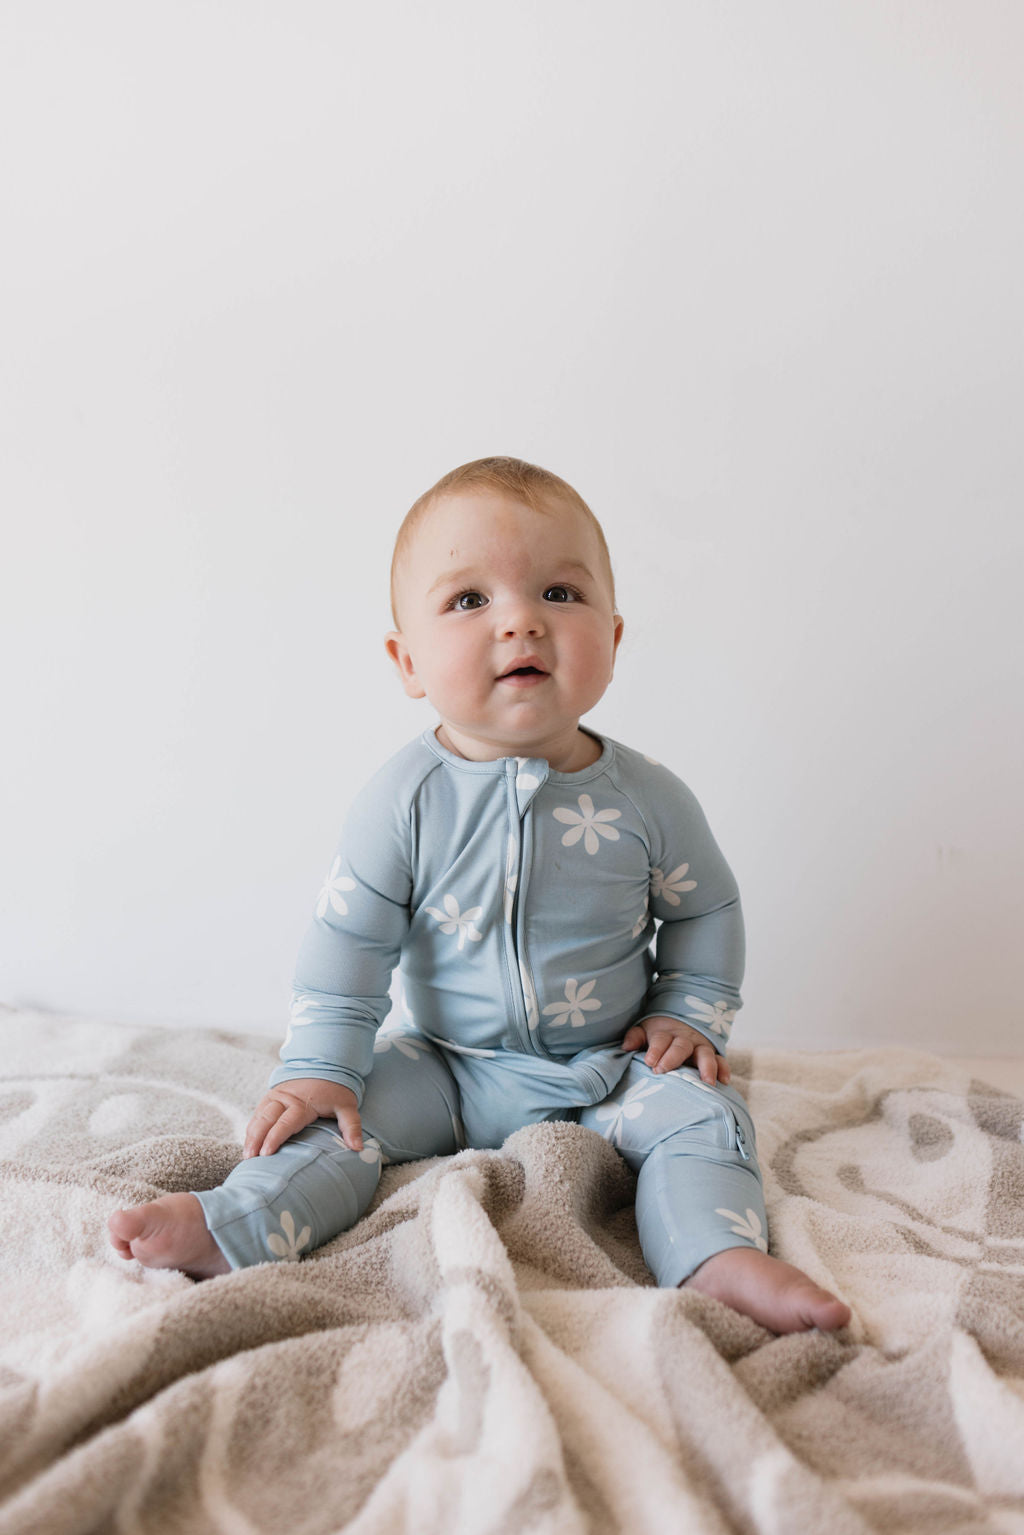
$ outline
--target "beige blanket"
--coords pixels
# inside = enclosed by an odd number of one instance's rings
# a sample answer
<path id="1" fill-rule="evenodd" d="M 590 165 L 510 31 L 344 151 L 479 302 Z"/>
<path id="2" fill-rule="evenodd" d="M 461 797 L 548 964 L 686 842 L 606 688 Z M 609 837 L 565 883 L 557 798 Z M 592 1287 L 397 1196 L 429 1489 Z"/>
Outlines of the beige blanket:
<path id="1" fill-rule="evenodd" d="M 747 1319 L 692 1292 L 656 1290 L 640 1258 L 632 1212 L 633 1179 L 605 1140 L 574 1125 L 531 1126 L 502 1148 L 388 1170 L 372 1213 L 310 1260 L 260 1267 L 202 1284 L 120 1261 L 106 1243 L 104 1221 L 111 1207 L 218 1181 L 237 1158 L 240 1131 L 272 1063 L 275 1045 L 256 1037 L 131 1027 L 0 1010 L 0 1263 L 0 1531 L 52 1535 L 97 1531 L 301 1535 L 344 1530 L 362 1535 L 486 1535 L 759 1531 L 767 1535 L 996 1531 L 1024 1535 L 1024 1105 L 931 1056 L 898 1051 L 829 1055 L 736 1051 L 733 1067 L 758 1124 L 774 1250 L 837 1291 L 855 1310 L 848 1332 L 774 1337 Z"/>

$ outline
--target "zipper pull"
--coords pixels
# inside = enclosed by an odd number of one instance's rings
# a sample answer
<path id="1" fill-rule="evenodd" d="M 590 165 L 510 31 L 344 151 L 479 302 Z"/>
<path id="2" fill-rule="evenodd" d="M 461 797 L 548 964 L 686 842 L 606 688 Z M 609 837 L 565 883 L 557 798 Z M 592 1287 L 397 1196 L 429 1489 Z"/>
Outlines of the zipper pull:
<path id="1" fill-rule="evenodd" d="M 736 1124 L 736 1136 L 737 1148 L 742 1158 L 748 1161 L 751 1159 L 751 1155 L 747 1147 L 743 1130 L 737 1119 Z"/>

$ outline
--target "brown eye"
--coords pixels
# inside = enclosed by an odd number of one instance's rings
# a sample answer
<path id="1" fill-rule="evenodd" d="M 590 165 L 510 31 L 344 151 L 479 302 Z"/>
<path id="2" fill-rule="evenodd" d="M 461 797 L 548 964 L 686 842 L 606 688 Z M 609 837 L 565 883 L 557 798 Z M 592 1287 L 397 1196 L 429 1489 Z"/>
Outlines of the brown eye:
<path id="1" fill-rule="evenodd" d="M 574 601 L 577 594 L 569 587 L 562 585 L 555 585 L 546 589 L 543 594 L 544 600 L 557 603 L 564 603 Z"/>
<path id="2" fill-rule="evenodd" d="M 486 600 L 481 593 L 474 591 L 466 591 L 459 594 L 454 601 L 454 606 L 458 609 L 464 611 L 472 611 L 485 606 Z"/>

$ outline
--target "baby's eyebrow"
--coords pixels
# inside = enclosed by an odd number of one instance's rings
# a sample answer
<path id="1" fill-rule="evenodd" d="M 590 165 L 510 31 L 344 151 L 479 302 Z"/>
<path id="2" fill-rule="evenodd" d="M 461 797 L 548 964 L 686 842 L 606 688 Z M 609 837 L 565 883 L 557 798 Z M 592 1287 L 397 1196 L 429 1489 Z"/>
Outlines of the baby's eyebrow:
<path id="1" fill-rule="evenodd" d="M 461 584 L 475 577 L 477 573 L 472 569 L 467 567 L 451 572 L 445 572 L 434 581 L 428 589 L 427 596 L 442 588 L 454 584 Z"/>
<path id="2" fill-rule="evenodd" d="M 575 573 L 591 580 L 595 579 L 590 569 L 585 563 L 577 560 L 555 561 L 553 566 L 558 572 Z"/>
<path id="3" fill-rule="evenodd" d="M 445 587 L 480 580 L 479 568 L 464 567 L 454 571 L 444 573 L 435 580 L 426 592 L 428 596 Z M 578 574 L 593 582 L 594 578 L 590 569 L 585 563 L 574 559 L 552 561 L 552 569 L 559 574 Z"/>

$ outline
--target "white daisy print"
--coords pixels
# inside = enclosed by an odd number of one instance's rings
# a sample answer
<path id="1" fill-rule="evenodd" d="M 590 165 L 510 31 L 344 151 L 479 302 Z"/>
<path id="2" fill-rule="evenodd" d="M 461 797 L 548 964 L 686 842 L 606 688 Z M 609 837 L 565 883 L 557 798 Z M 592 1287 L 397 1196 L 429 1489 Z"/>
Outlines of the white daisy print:
<path id="1" fill-rule="evenodd" d="M 439 1036 L 427 1035 L 428 1039 L 445 1049 L 453 1051 L 458 1054 L 482 1058 L 495 1058 L 498 1052 L 494 1049 L 481 1047 L 470 1047 Z"/>
<path id="2" fill-rule="evenodd" d="M 410 1059 L 418 1060 L 426 1046 L 413 1035 L 395 1030 L 378 1033 L 372 1049 L 374 1054 L 381 1054 L 393 1049 Z"/>
<path id="3" fill-rule="evenodd" d="M 642 911 L 638 917 L 631 931 L 630 936 L 635 939 L 640 936 L 646 927 L 648 921 L 649 911 L 649 897 L 645 897 Z"/>
<path id="4" fill-rule="evenodd" d="M 279 1216 L 283 1235 L 276 1232 L 267 1235 L 267 1246 L 277 1259 L 297 1260 L 303 1248 L 307 1246 L 311 1237 L 311 1228 L 307 1224 L 297 1236 L 292 1212 L 286 1210 Z"/>
<path id="5" fill-rule="evenodd" d="M 613 809 L 596 811 L 591 796 L 585 793 L 578 796 L 579 813 L 563 807 L 556 808 L 553 812 L 554 817 L 571 828 L 561 839 L 563 846 L 572 846 L 583 838 L 586 852 L 592 856 L 598 852 L 601 837 L 614 841 L 619 840 L 620 832 L 607 823 L 621 818 L 621 811 Z"/>
<path id="6" fill-rule="evenodd" d="M 369 1164 L 379 1162 L 383 1164 L 388 1164 L 389 1160 L 376 1140 L 368 1136 L 364 1141 L 363 1149 L 359 1152 L 354 1154 L 362 1161 Z M 340 1130 L 328 1130 L 324 1127 L 326 1133 L 330 1134 L 340 1147 L 350 1151 Z"/>
<path id="7" fill-rule="evenodd" d="M 294 1028 L 314 1024 L 317 1020 L 309 1015 L 309 1010 L 316 1005 L 316 998 L 309 996 L 301 995 L 293 998 L 290 1008 L 289 1022 L 282 1048 L 287 1048 L 292 1042 Z"/>
<path id="8" fill-rule="evenodd" d="M 449 893 L 443 897 L 444 911 L 429 906 L 425 910 L 439 922 L 441 933 L 448 935 L 458 934 L 458 950 L 462 950 L 467 938 L 472 942 L 480 942 L 483 936 L 473 924 L 482 914 L 483 907 L 478 906 L 472 907 L 461 913 L 455 897 Z"/>
<path id="9" fill-rule="evenodd" d="M 524 962 L 521 959 L 519 968 L 525 1003 L 528 1027 L 531 1031 L 537 1028 L 539 1023 L 539 1015 L 536 994 L 531 975 Z"/>
<path id="10" fill-rule="evenodd" d="M 551 1027 L 559 1027 L 569 1022 L 573 1028 L 582 1027 L 586 1023 L 585 1012 L 601 1008 L 601 1002 L 591 995 L 596 983 L 593 979 L 580 986 L 574 977 L 565 983 L 565 1000 L 548 1005 L 543 1009 L 545 1016 L 552 1015 Z"/>
<path id="11" fill-rule="evenodd" d="M 723 1000 L 716 1001 L 713 1005 L 697 997 L 685 996 L 684 1001 L 685 1005 L 692 1010 L 685 1015 L 694 1022 L 699 1023 L 710 1029 L 712 1033 L 725 1037 L 729 1035 L 737 1009 L 729 1007 L 727 1001 Z"/>
<path id="12" fill-rule="evenodd" d="M 538 788 L 540 781 L 534 774 L 523 771 L 523 765 L 529 761 L 527 757 L 517 757 L 516 760 L 520 768 L 515 781 L 516 790 L 529 791 Z"/>
<path id="13" fill-rule="evenodd" d="M 743 1216 L 725 1208 L 718 1208 L 715 1213 L 734 1223 L 729 1230 L 753 1243 L 760 1251 L 767 1253 L 768 1245 L 760 1218 L 754 1210 L 748 1208 Z"/>
<path id="14" fill-rule="evenodd" d="M 316 915 L 321 919 L 325 917 L 329 906 L 339 915 L 348 915 L 349 908 L 341 892 L 350 892 L 356 888 L 356 881 L 348 877 L 340 875 L 341 859 L 339 855 L 335 860 L 320 892 L 316 907 Z"/>
<path id="15" fill-rule="evenodd" d="M 637 1119 L 644 1111 L 645 1105 L 644 1100 L 663 1089 L 666 1084 L 662 1081 L 637 1084 L 628 1090 L 619 1102 L 610 1102 L 596 1110 L 596 1119 L 609 1121 L 608 1128 L 603 1132 L 613 1145 L 621 1145 L 623 1121 Z"/>
<path id="16" fill-rule="evenodd" d="M 680 894 L 696 889 L 697 884 L 696 880 L 686 880 L 685 876 L 689 870 L 689 863 L 683 863 L 669 874 L 665 874 L 661 869 L 656 867 L 651 869 L 651 895 L 656 898 L 660 897 L 672 905 L 680 905 Z"/>

